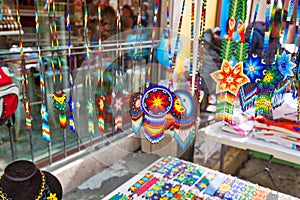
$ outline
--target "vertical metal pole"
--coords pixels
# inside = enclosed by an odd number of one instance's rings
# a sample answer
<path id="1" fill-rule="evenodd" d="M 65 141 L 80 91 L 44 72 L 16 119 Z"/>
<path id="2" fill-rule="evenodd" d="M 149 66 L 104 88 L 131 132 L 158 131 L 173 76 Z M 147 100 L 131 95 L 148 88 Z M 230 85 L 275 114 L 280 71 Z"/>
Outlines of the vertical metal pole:
<path id="1" fill-rule="evenodd" d="M 11 151 L 12 161 L 16 160 L 15 159 L 15 155 L 14 140 L 14 130 L 12 117 L 10 117 L 7 122 L 7 126 L 9 130 L 9 135 L 10 141 Z"/>
<path id="2" fill-rule="evenodd" d="M 49 161 L 50 166 L 52 163 L 52 159 L 51 146 L 51 142 L 48 142 L 48 147 Z"/>
<path id="3" fill-rule="evenodd" d="M 76 131 L 77 137 L 77 147 L 79 153 L 80 150 L 80 123 L 79 116 L 80 118 L 79 114 L 80 108 L 80 104 L 77 100 L 76 105 L 76 111 L 77 111 L 76 113 L 78 122 Z M 75 88 L 76 94 L 78 90 L 77 86 L 76 85 Z"/>
<path id="4" fill-rule="evenodd" d="M 220 161 L 220 172 L 223 172 L 224 170 L 224 164 L 225 150 L 225 146 L 223 143 L 221 146 Z"/>
<path id="5" fill-rule="evenodd" d="M 62 129 L 64 130 L 63 133 L 63 137 L 64 137 L 63 141 L 64 145 L 64 158 L 68 157 L 67 156 L 66 143 L 66 139 L 67 137 L 66 132 L 66 128 Z"/>

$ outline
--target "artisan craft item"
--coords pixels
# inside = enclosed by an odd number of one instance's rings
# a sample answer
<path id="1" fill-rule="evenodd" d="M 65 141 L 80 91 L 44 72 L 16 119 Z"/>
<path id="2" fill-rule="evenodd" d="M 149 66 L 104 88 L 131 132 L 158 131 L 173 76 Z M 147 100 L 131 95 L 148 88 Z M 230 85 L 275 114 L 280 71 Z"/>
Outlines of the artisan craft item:
<path id="1" fill-rule="evenodd" d="M 61 112 L 65 111 L 67 106 L 67 102 L 66 100 L 67 98 L 65 93 L 63 92 L 59 93 L 59 94 L 55 92 L 53 94 L 54 106 L 57 110 Z M 66 126 L 67 118 L 66 120 L 66 115 L 64 114 L 60 114 L 59 116 L 60 126 L 63 128 L 67 127 Z"/>
<path id="2" fill-rule="evenodd" d="M 137 134 L 140 130 L 143 124 L 143 118 L 144 114 L 141 105 L 141 100 L 142 96 L 141 89 L 143 87 L 139 87 L 139 90 L 131 96 L 130 101 L 130 113 L 132 125 L 132 130 Z M 151 67 L 152 69 L 153 61 L 154 42 L 156 30 L 158 9 L 158 5 L 159 1 L 157 0 L 155 2 L 154 14 L 152 31 L 151 40 L 151 45 L 149 59 L 147 72 L 146 81 L 146 87 L 149 87 L 150 83 Z M 142 55 L 138 55 L 137 49 L 135 49 L 134 54 L 134 58 L 135 65 L 137 62 L 137 58 L 141 58 Z M 141 29 L 141 11 L 139 10 L 138 20 L 137 27 Z M 140 48 L 139 54 L 141 54 L 142 53 L 141 42 L 142 37 L 140 33 L 136 37 L 140 39 Z M 134 77 L 132 80 L 132 86 L 134 86 Z M 139 7 L 140 9 L 140 4 L 141 2 L 139 0 Z M 142 71 L 140 68 L 140 73 L 141 75 Z"/>
<path id="3" fill-rule="evenodd" d="M 143 95 L 141 103 L 144 113 L 149 116 L 155 118 L 161 118 L 163 117 L 170 112 L 173 106 L 174 102 L 174 96 L 172 92 L 167 88 L 166 87 L 157 85 L 158 86 L 152 86 L 147 89 Z"/>
<path id="4" fill-rule="evenodd" d="M 182 90 L 177 90 L 175 91 L 174 92 L 175 96 L 173 110 L 172 108 L 171 113 L 174 118 L 174 137 L 177 142 L 180 146 L 182 148 L 184 148 L 193 141 L 195 132 L 195 122 L 197 111 L 197 105 L 195 97 L 192 96 L 188 91 Z"/>
<path id="5" fill-rule="evenodd" d="M 237 179 L 236 177 L 228 176 L 224 181 L 219 187 L 215 193 L 214 196 L 218 197 L 222 199 L 223 199 L 225 195 L 231 188 L 233 184 Z"/>
<path id="6" fill-rule="evenodd" d="M 114 88 L 112 94 L 113 100 L 112 102 L 114 110 L 113 117 L 114 115 L 114 131 L 118 131 L 122 130 L 122 107 L 124 103 L 123 100 L 122 83 L 122 76 L 121 61 L 122 57 L 120 48 L 121 49 L 122 47 L 120 42 L 119 42 L 121 30 L 121 20 L 120 5 L 120 1 L 118 0 L 117 3 L 117 25 L 116 29 L 117 31 L 116 37 L 117 35 L 116 42 L 116 59 L 112 66 L 113 66 L 113 75 L 115 75 Z"/>
<path id="7" fill-rule="evenodd" d="M 60 97 L 64 96 L 63 88 L 62 84 L 63 80 L 63 72 L 61 59 L 59 51 L 60 51 L 59 46 L 59 37 L 57 32 L 56 17 L 56 0 L 52 0 L 53 19 L 51 16 L 51 2 L 52 1 L 48 0 L 47 4 L 48 6 L 48 12 L 49 24 L 51 39 L 51 63 L 53 74 L 53 81 L 54 89 L 53 96 L 52 96 L 54 103 L 53 101 L 54 108 L 56 108 L 59 112 L 59 120 L 61 128 L 65 129 L 67 124 L 66 110 L 67 106 L 58 106 L 61 105 L 66 105 L 67 103 L 67 98 L 60 98 L 59 102 L 57 101 L 58 99 L 57 97 L 60 96 Z M 56 71 L 54 61 L 54 56 L 55 52 L 57 55 L 57 62 L 59 70 L 59 85 L 61 90 L 60 93 L 56 90 L 57 85 L 56 80 Z M 56 53 L 54 48 L 54 47 L 56 47 Z M 65 101 L 66 102 L 61 102 L 61 100 Z"/>
<path id="8" fill-rule="evenodd" d="M 263 72 L 266 68 L 266 66 L 264 62 L 263 64 L 261 57 L 258 56 L 254 54 L 249 54 L 246 62 L 243 63 L 243 71 L 245 75 L 249 78 L 250 82 L 251 83 L 247 83 L 240 88 L 239 99 L 240 97 L 240 104 L 243 111 L 245 111 L 252 106 L 256 105 L 255 104 L 256 99 L 257 95 L 257 82 L 263 78 Z M 252 32 L 250 36 L 250 41 L 252 40 L 251 38 L 253 34 Z"/>
<path id="9" fill-rule="evenodd" d="M 40 30 L 39 23 L 38 3 L 36 0 L 35 20 L 36 24 L 36 35 L 37 39 L 38 59 L 38 63 L 40 74 L 40 90 L 42 94 L 42 102 L 40 110 L 41 115 L 42 119 L 42 135 L 44 139 L 48 142 L 51 142 L 50 134 L 50 130 L 49 126 L 48 121 L 49 114 L 47 109 L 46 102 L 47 96 L 46 98 L 45 81 L 45 75 L 41 49 L 40 42 L 40 35 L 39 28 Z"/>
<path id="10" fill-rule="evenodd" d="M 87 4 L 86 0 L 84 0 L 84 28 L 83 33 L 84 31 L 85 45 L 86 54 L 87 64 L 87 71 L 88 69 L 86 76 L 86 87 L 88 96 L 87 101 L 86 110 L 87 108 L 88 118 L 88 132 L 92 138 L 95 132 L 94 127 L 94 123 L 93 116 L 94 108 L 92 100 L 92 88 L 91 81 L 90 62 L 90 56 L 88 30 L 88 13 Z"/>
<path id="11" fill-rule="evenodd" d="M 22 83 L 23 102 L 25 111 L 26 119 L 26 126 L 30 131 L 31 133 L 32 127 L 30 111 L 30 99 L 28 91 L 28 76 L 25 65 L 25 57 L 24 53 L 22 37 L 21 30 L 21 22 L 20 17 L 19 4 L 17 0 L 15 0 L 16 9 L 16 13 L 17 21 L 19 32 L 19 44 L 20 54 L 22 65 L 21 64 L 22 68 L 21 75 L 22 73 L 22 78 L 21 85 Z"/>
<path id="12" fill-rule="evenodd" d="M 242 62 L 238 63 L 233 67 L 231 65 L 227 60 L 223 60 L 223 62 L 221 66 L 221 69 L 211 74 L 212 78 L 217 82 L 217 90 L 216 88 L 217 93 L 228 92 L 234 95 L 237 95 L 239 88 L 246 83 L 249 82 L 249 78 L 243 73 L 243 64 Z"/>
<path id="13" fill-rule="evenodd" d="M 205 30 L 206 14 L 207 0 L 203 0 L 202 2 L 201 9 L 202 9 L 201 14 L 201 18 L 199 17 L 200 13 L 200 7 L 198 4 L 197 16 L 196 20 L 200 18 L 200 22 L 196 23 L 196 27 L 200 24 L 199 28 L 200 29 L 196 28 L 196 36 L 200 35 L 200 42 L 197 41 L 199 40 L 194 40 L 199 44 L 198 47 L 198 52 L 199 56 L 198 56 L 194 56 L 194 60 L 197 64 L 193 63 L 193 69 L 190 69 L 190 79 L 190 90 L 192 90 L 192 95 L 194 95 L 195 90 L 193 93 L 194 88 L 198 91 L 197 98 L 200 103 L 202 101 L 201 94 L 202 93 L 201 89 L 202 83 L 202 79 L 204 60 L 204 42 L 205 44 L 204 34 Z M 197 29 L 198 30 L 200 30 L 199 35 Z M 198 57 L 199 57 L 198 63 L 197 60 Z"/>
<path id="14" fill-rule="evenodd" d="M 248 77 L 243 73 L 243 62 L 246 61 L 248 49 L 248 43 L 245 42 L 245 23 L 247 12 L 247 1 L 235 0 L 231 0 L 230 3 L 229 13 L 228 28 L 226 39 L 222 43 L 221 57 L 223 60 L 222 64 L 221 69 L 211 74 L 212 78 L 217 82 L 217 107 L 215 119 L 218 121 L 224 120 L 230 123 L 232 122 L 232 118 L 234 106 L 234 102 L 240 88 L 245 84 L 250 81 Z M 240 37 L 238 42 L 233 41 L 233 36 L 236 30 Z"/>
<path id="15" fill-rule="evenodd" d="M 3 7 L 3 2 L 4 1 L 0 0 L 0 20 L 2 20 L 3 16 L 2 10 L 3 12 L 2 5 Z"/>
<path id="16" fill-rule="evenodd" d="M 66 26 L 68 34 L 68 55 L 67 55 L 69 67 L 69 83 L 70 89 L 68 105 L 69 107 L 69 128 L 74 134 L 76 131 L 75 123 L 74 121 L 74 117 L 75 105 L 73 97 L 74 85 L 73 77 L 72 64 L 71 43 L 71 30 L 70 11 L 70 4 L 69 0 L 67 0 L 66 20 Z"/>
<path id="17" fill-rule="evenodd" d="M 247 184 L 248 183 L 243 182 L 240 180 L 236 180 L 229 191 L 225 194 L 224 199 L 238 199 L 240 195 L 243 191 Z"/>
<path id="18" fill-rule="evenodd" d="M 183 0 L 180 17 L 178 26 L 176 42 L 175 43 L 174 54 L 172 58 L 171 45 L 171 32 L 169 14 L 167 10 L 167 16 L 168 25 L 167 31 L 168 29 L 168 48 L 169 66 L 169 78 L 170 80 L 169 87 L 172 91 L 173 89 L 173 74 L 175 67 L 177 59 L 178 50 L 180 41 L 181 30 L 183 17 L 185 6 L 185 0 Z M 168 8 L 166 9 L 169 10 Z"/>
<path id="19" fill-rule="evenodd" d="M 4 173 L 0 178 L 0 198 L 3 200 L 26 199 L 43 200 L 49 199 L 54 200 L 62 200 L 62 188 L 61 184 L 57 178 L 49 172 L 38 169 L 36 165 L 32 162 L 24 160 L 19 160 L 11 163 L 4 169 Z"/>
<path id="20" fill-rule="evenodd" d="M 242 111 L 245 111 L 251 107 L 254 106 L 257 96 L 257 85 L 254 83 L 247 83 L 249 84 L 245 84 L 242 88 L 241 86 L 239 93 L 240 104 Z"/>
<path id="21" fill-rule="evenodd" d="M 141 106 L 141 102 L 142 94 L 140 93 L 136 93 L 131 97 L 130 102 L 130 111 L 132 122 L 132 129 L 136 135 L 139 131 L 143 123 L 143 114 L 144 114 Z"/>
<path id="22" fill-rule="evenodd" d="M 101 63 L 98 63 L 98 68 L 97 72 L 98 78 L 97 84 L 100 85 L 100 91 L 104 90 L 103 89 L 104 81 L 103 77 L 103 73 L 102 64 L 103 66 L 102 57 L 102 34 L 100 31 L 98 38 L 98 53 L 99 59 L 97 60 Z M 102 132 L 106 131 L 105 130 L 104 111 L 104 104 L 105 98 L 101 92 L 97 98 L 98 117 L 98 129 Z M 98 1 L 98 24 L 100 28 L 102 18 L 101 17 L 101 1 L 99 0 Z"/>
<path id="23" fill-rule="evenodd" d="M 174 94 L 167 88 L 163 86 L 155 85 L 157 86 L 152 86 L 147 89 L 144 93 L 141 100 L 141 106 L 145 114 L 144 119 L 144 130 L 146 138 L 148 138 L 152 143 L 159 142 L 163 137 L 164 129 L 165 115 L 169 113 L 173 107 L 174 101 Z"/>

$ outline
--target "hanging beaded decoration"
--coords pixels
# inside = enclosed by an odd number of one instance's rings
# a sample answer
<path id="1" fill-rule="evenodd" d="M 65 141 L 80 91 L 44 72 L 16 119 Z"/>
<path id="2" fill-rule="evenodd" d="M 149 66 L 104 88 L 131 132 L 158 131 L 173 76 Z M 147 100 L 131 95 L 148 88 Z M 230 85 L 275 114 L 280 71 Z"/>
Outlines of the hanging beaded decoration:
<path id="1" fill-rule="evenodd" d="M 241 0 L 231 0 L 229 12 L 228 31 L 227 39 L 222 41 L 222 47 L 221 56 L 223 60 L 222 64 L 221 69 L 211 74 L 212 78 L 217 82 L 217 105 L 215 119 L 216 121 L 220 121 L 224 120 L 230 123 L 232 122 L 232 117 L 233 113 L 235 96 L 236 96 L 241 86 L 245 84 L 249 81 L 248 77 L 243 73 L 243 63 L 246 59 L 248 48 L 248 44 L 246 43 L 244 38 L 245 28 L 244 22 L 246 18 L 247 10 L 247 1 Z M 237 31 L 240 37 L 240 41 L 236 43 L 233 40 L 233 35 L 236 30 L 236 21 L 238 21 Z M 231 65 L 230 60 L 237 63 L 234 66 Z"/>
<path id="2" fill-rule="evenodd" d="M 288 51 L 284 50 L 281 53 L 281 55 L 279 55 L 280 49 L 281 49 L 279 44 L 277 50 L 278 53 L 276 58 L 277 62 L 276 61 L 279 70 L 283 78 L 283 80 L 278 83 L 275 88 L 274 91 L 273 95 L 272 104 L 273 109 L 275 109 L 283 103 L 284 99 L 284 95 L 286 91 L 287 85 L 291 80 L 291 84 L 292 83 L 292 79 L 294 79 L 294 72 L 297 65 L 296 64 L 292 55 L 294 52 L 289 53 Z M 286 43 L 287 37 L 289 31 L 290 23 L 294 23 L 292 21 L 292 16 L 294 11 L 295 5 L 295 0 L 290 0 L 289 3 L 288 9 L 287 18 L 282 20 L 286 21 L 286 25 L 283 38 L 283 47 Z M 294 41 L 296 41 L 298 37 L 298 33 L 295 33 Z"/>
<path id="3" fill-rule="evenodd" d="M 139 92 L 134 94 L 131 98 L 130 105 L 130 110 L 132 121 L 132 128 L 135 133 L 138 133 L 140 129 L 143 124 L 143 119 L 144 113 L 141 104 L 142 93 Z M 156 0 L 155 3 L 154 13 L 152 30 L 151 39 L 151 46 L 149 58 L 147 73 L 146 80 L 146 88 L 148 88 L 150 84 L 151 69 L 153 65 L 153 59 L 154 45 L 155 33 L 156 35 L 157 20 L 158 10 L 159 0 Z M 137 21 L 141 24 L 141 19 Z"/>
<path id="4" fill-rule="evenodd" d="M 164 132 L 165 116 L 169 113 L 171 109 L 173 104 L 174 96 L 172 92 L 167 88 L 163 86 L 155 85 L 157 86 L 152 86 L 146 89 L 142 96 L 141 101 L 141 106 L 145 115 L 143 120 L 144 130 L 144 135 L 150 142 L 155 143 L 159 142 L 164 136 Z M 169 7 L 169 1 L 167 0 L 166 3 L 166 11 L 168 31 L 168 36 L 170 36 L 170 30 Z M 149 85 L 150 77 L 149 75 L 146 82 L 146 85 Z M 172 63 L 169 56 L 169 64 L 171 68 Z M 171 54 L 170 49 L 169 49 L 168 53 Z M 148 68 L 148 75 L 150 73 Z"/>
<path id="5" fill-rule="evenodd" d="M 54 102 L 53 103 L 54 107 L 59 111 L 59 120 L 61 128 L 66 128 L 66 116 L 67 100 L 66 95 L 63 91 L 62 86 L 63 77 L 62 70 L 62 66 L 61 59 L 59 55 L 59 41 L 57 32 L 56 17 L 56 0 L 52 0 L 53 17 L 52 21 L 51 14 L 51 4 L 50 0 L 48 0 L 48 5 L 47 3 L 48 8 L 48 12 L 49 24 L 51 39 L 51 47 L 52 51 L 51 56 L 51 62 L 53 73 L 53 84 L 55 88 L 56 86 L 56 73 L 54 61 L 54 56 L 55 52 L 54 45 L 54 38 L 55 36 L 55 41 L 57 53 L 57 60 L 59 71 L 59 84 L 61 88 L 60 94 L 54 88 L 54 92 L 52 98 Z M 51 20 L 53 24 L 53 26 L 52 27 Z"/>
<path id="6" fill-rule="evenodd" d="M 191 144 L 194 138 L 195 130 L 195 121 L 197 110 L 197 105 L 196 100 L 188 91 L 182 90 L 178 90 L 174 91 L 175 96 L 173 110 L 172 108 L 171 113 L 174 118 L 174 137 L 177 142 L 180 146 L 181 148 L 185 148 L 188 144 Z"/>
<path id="7" fill-rule="evenodd" d="M 26 118 L 26 128 L 29 129 L 31 134 L 32 134 L 32 127 L 30 111 L 30 100 L 28 90 L 28 77 L 25 65 L 25 59 L 23 47 L 23 43 L 21 33 L 21 26 L 20 17 L 19 4 L 17 0 L 15 0 L 16 9 L 16 13 L 17 21 L 19 32 L 19 41 L 20 55 L 22 63 L 22 82 L 21 80 L 22 88 L 23 100 Z"/>
<path id="8" fill-rule="evenodd" d="M 272 12 L 271 9 L 271 2 L 270 0 L 266 0 L 266 9 L 265 22 L 266 30 L 264 38 L 264 45 L 263 56 L 268 57 L 269 57 L 268 47 L 269 45 L 270 35 L 272 27 L 272 23 L 274 19 L 275 14 L 278 2 L 278 0 L 275 0 L 273 5 Z M 258 92 L 255 105 L 257 114 L 258 110 L 269 110 L 264 108 L 260 109 L 260 106 L 264 104 L 261 102 L 259 102 L 259 100 L 264 99 L 270 99 L 268 98 L 262 97 L 260 96 L 265 96 L 265 93 L 261 94 Z M 264 59 L 263 64 L 266 64 Z M 270 62 L 268 58 L 268 63 Z M 267 65 L 265 68 L 268 67 Z M 270 103 L 266 104 L 269 105 Z M 257 90 L 259 91 L 258 88 Z"/>
<path id="9" fill-rule="evenodd" d="M 105 97 L 102 95 L 104 94 L 99 94 L 99 96 L 97 98 L 98 117 L 98 127 L 101 132 L 104 132 L 105 128 L 104 115 L 104 105 Z M 103 89 L 103 83 L 104 85 L 103 77 L 102 64 L 103 66 L 102 59 L 102 34 L 99 30 L 98 43 L 98 54 L 100 63 L 98 65 L 98 71 L 97 69 L 98 77 L 98 85 L 100 85 L 100 91 L 104 90 Z M 101 24 L 101 2 L 102 1 L 98 0 L 98 25 L 100 28 Z"/>
<path id="10" fill-rule="evenodd" d="M 192 88 L 196 87 L 196 91 L 198 91 L 198 93 L 197 97 L 199 102 L 203 101 L 202 100 L 203 95 L 201 94 L 202 78 L 201 79 L 203 72 L 204 54 L 204 42 L 205 44 L 204 35 L 205 30 L 206 14 L 207 0 L 203 0 L 202 3 L 201 12 L 200 31 L 200 39 L 198 48 L 199 60 L 197 63 L 197 66 L 195 70 L 195 74 L 193 71 L 192 74 L 192 85 L 190 82 L 190 87 Z M 193 87 L 193 82 L 196 85 L 194 86 Z"/>
<path id="11" fill-rule="evenodd" d="M 256 5 L 253 22 L 252 23 L 252 27 L 248 42 L 250 51 L 249 55 L 248 53 L 247 61 L 243 63 L 243 71 L 245 75 L 247 75 L 250 80 L 250 83 L 247 83 L 241 87 L 239 95 L 240 102 L 241 108 L 244 111 L 253 106 L 254 106 L 256 100 L 257 94 L 257 87 L 256 81 L 261 79 L 262 77 L 263 79 L 263 71 L 264 71 L 266 67 L 264 63 L 262 63 L 262 58 L 255 54 L 252 54 L 251 49 L 252 42 L 254 33 L 254 30 L 256 19 L 258 12 L 260 1 L 256 4 Z"/>
<path id="12" fill-rule="evenodd" d="M 195 130 L 196 129 L 195 124 L 197 106 L 196 101 L 191 94 L 192 93 L 193 95 L 194 88 L 190 88 L 191 93 L 189 91 L 179 90 L 174 91 L 175 96 L 174 105 L 171 113 L 174 118 L 174 137 L 178 144 L 184 149 L 188 144 L 191 144 L 194 138 Z M 193 49 L 194 35 L 194 13 L 195 15 L 194 8 L 195 4 L 194 0 L 191 0 L 191 31 L 190 54 L 190 72 L 194 72 L 193 65 L 193 55 L 194 47 Z M 173 68 L 175 64 L 173 59 Z"/>
<path id="13" fill-rule="evenodd" d="M 74 86 L 73 77 L 72 67 L 71 42 L 71 30 L 70 11 L 70 4 L 69 0 L 67 0 L 67 4 L 66 19 L 66 26 L 68 33 L 68 57 L 67 55 L 69 66 L 69 81 L 70 91 L 68 104 L 70 113 L 69 114 L 69 128 L 74 134 L 76 131 L 75 123 L 74 121 L 74 117 L 75 105 L 73 97 Z"/>
<path id="14" fill-rule="evenodd" d="M 85 82 L 88 95 L 86 109 L 87 109 L 88 117 L 88 131 L 91 137 L 92 136 L 94 135 L 94 125 L 93 116 L 94 108 L 92 100 L 92 87 L 91 83 L 90 64 L 90 52 L 89 48 L 88 29 L 88 13 L 87 4 L 86 0 L 84 0 L 84 29 L 85 47 L 86 51 L 87 67 L 86 84 Z"/>
<path id="15" fill-rule="evenodd" d="M 299 66 L 300 56 L 299 45 L 299 41 L 298 36 L 295 41 L 295 50 L 298 45 L 298 50 L 296 56 L 296 62 L 297 66 L 295 74 L 294 82 L 293 87 L 293 96 L 298 97 L 298 110 L 297 108 L 298 113 L 297 118 L 298 122 L 300 122 L 300 95 L 299 97 L 300 89 L 300 82 L 299 84 L 300 78 L 300 70 Z M 297 11 L 296 22 L 296 32 L 297 36 L 299 34 L 300 22 L 300 1 L 298 1 Z"/>
<path id="16" fill-rule="evenodd" d="M 258 100 L 262 100 L 262 102 L 257 102 L 256 109 L 256 115 L 271 116 L 271 109 L 273 105 L 272 98 L 270 98 L 270 93 L 275 100 L 276 100 L 275 105 L 279 105 L 283 101 L 283 97 L 282 93 L 284 85 L 279 83 L 290 77 L 294 75 L 292 70 L 296 67 L 296 64 L 291 61 L 291 55 L 287 55 L 284 50 L 279 56 L 281 47 L 280 40 L 280 34 L 279 34 L 277 48 L 275 57 L 274 61 L 268 66 L 263 79 L 258 83 L 259 94 L 258 95 Z M 288 15 L 292 15 L 294 7 L 294 2 L 290 2 L 288 10 L 289 11 Z M 280 24 L 280 28 L 279 33 L 282 33 L 282 24 L 284 13 L 284 9 L 282 9 L 281 14 Z M 275 6 L 273 6 L 273 12 L 271 16 L 271 21 L 274 20 L 275 12 Z M 283 44 L 287 43 L 286 42 L 286 37 L 284 36 L 283 40 Z M 285 34 L 283 35 L 287 35 L 288 29 L 285 29 Z M 282 3 L 284 4 L 284 0 Z"/>
<path id="17" fill-rule="evenodd" d="M 179 22 L 177 33 L 177 37 L 176 39 L 174 51 L 173 58 L 172 60 L 171 47 L 171 34 L 170 23 L 169 21 L 168 28 L 168 39 L 169 61 L 170 67 L 169 65 L 170 71 L 170 85 L 169 87 L 172 91 L 173 89 L 173 74 L 175 67 L 176 64 L 178 51 L 180 38 L 181 32 L 182 23 L 184 10 L 185 10 L 185 0 L 183 0 L 181 12 Z M 170 21 L 170 20 L 171 19 L 167 20 Z M 169 13 L 168 14 L 169 16 Z"/>
<path id="18" fill-rule="evenodd" d="M 114 131 L 118 131 L 122 130 L 122 107 L 124 103 L 123 100 L 122 85 L 121 58 L 122 60 L 121 49 L 121 43 L 119 42 L 121 30 L 121 20 L 120 5 L 120 1 L 118 0 L 117 3 L 117 28 L 116 26 L 117 33 L 116 60 L 113 66 L 116 70 L 115 71 L 115 87 L 113 90 L 113 96 L 112 94 L 113 99 L 114 117 Z"/>
<path id="19" fill-rule="evenodd" d="M 158 142 L 163 138 L 164 134 L 164 126 L 165 118 L 164 120 L 165 115 L 169 113 L 173 107 L 174 97 L 173 93 L 168 89 L 166 87 L 157 85 L 158 86 L 153 86 L 148 88 L 143 95 L 141 102 L 142 107 L 145 114 L 144 119 L 144 130 L 145 136 L 150 142 L 154 143 Z"/>
<path id="20" fill-rule="evenodd" d="M 45 80 L 45 75 L 43 63 L 42 58 L 42 54 L 40 45 L 40 41 L 39 22 L 38 7 L 38 3 L 36 3 L 35 19 L 36 25 L 36 35 L 37 39 L 38 59 L 38 63 L 40 74 L 40 90 L 42 94 L 42 104 L 40 110 L 41 115 L 42 119 L 42 135 L 44 139 L 48 142 L 52 141 L 51 140 L 50 135 L 50 130 L 48 122 L 49 115 L 46 104 L 46 99 Z"/>

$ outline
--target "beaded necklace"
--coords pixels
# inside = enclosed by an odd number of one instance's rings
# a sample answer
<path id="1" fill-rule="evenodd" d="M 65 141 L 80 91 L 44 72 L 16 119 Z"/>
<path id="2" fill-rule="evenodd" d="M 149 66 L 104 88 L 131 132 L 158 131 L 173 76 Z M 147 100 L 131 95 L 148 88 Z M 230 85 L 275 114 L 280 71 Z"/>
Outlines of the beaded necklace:
<path id="1" fill-rule="evenodd" d="M 59 40 L 57 32 L 56 17 L 56 0 L 52 0 L 53 19 L 51 16 L 51 4 L 50 0 L 48 0 L 48 10 L 49 26 L 51 38 L 51 62 L 53 75 L 53 79 L 54 91 L 52 96 L 54 108 L 56 108 L 59 112 L 59 120 L 61 128 L 65 129 L 66 125 L 66 115 L 67 101 L 67 97 L 65 93 L 63 92 L 62 83 L 63 79 L 62 69 L 62 65 L 59 50 Z M 56 91 L 57 84 L 56 83 L 56 73 L 54 61 L 55 48 L 56 46 L 57 56 L 57 61 L 59 69 L 59 83 L 61 91 L 59 92 Z M 54 44 L 55 41 L 55 46 Z"/>
<path id="2" fill-rule="evenodd" d="M 87 4 L 86 0 L 84 0 L 84 29 L 85 47 L 86 51 L 87 67 L 87 71 L 86 80 L 85 78 L 86 83 L 85 83 L 88 95 L 86 109 L 87 109 L 88 117 L 88 132 L 90 135 L 91 138 L 94 134 L 94 125 L 93 116 L 94 108 L 92 100 L 92 87 L 91 83 L 90 64 L 90 52 L 89 48 L 88 29 L 88 13 Z"/>
<path id="3" fill-rule="evenodd" d="M 197 96 L 197 97 L 200 103 L 201 102 L 203 97 L 203 93 L 201 93 L 202 79 L 203 70 L 204 62 L 204 42 L 205 44 L 204 34 L 205 30 L 206 14 L 207 0 L 203 0 L 202 3 L 201 10 L 201 17 L 199 31 L 200 29 L 200 40 L 198 43 L 198 49 L 199 59 L 196 67 L 195 72 L 190 73 L 190 77 L 192 73 L 192 79 L 190 83 L 190 85 L 192 88 L 196 87 L 196 91 L 200 91 Z M 193 85 L 194 83 L 194 87 Z"/>
<path id="4" fill-rule="evenodd" d="M 117 3 L 117 18 L 116 37 L 117 35 L 116 42 L 116 61 L 112 66 L 114 70 L 115 67 L 115 82 L 112 96 L 113 98 L 114 118 L 114 131 L 122 130 L 122 107 L 124 103 L 123 100 L 122 87 L 122 83 L 121 62 L 122 57 L 121 52 L 121 43 L 119 42 L 121 30 L 121 20 L 120 5 L 120 1 L 118 0 Z"/>
<path id="5" fill-rule="evenodd" d="M 105 98 L 102 93 L 98 96 L 97 100 L 98 116 L 98 129 L 102 132 L 104 132 L 105 128 L 104 113 L 104 104 Z M 100 85 L 100 91 L 104 90 L 103 89 L 103 83 L 104 85 L 102 66 L 103 65 L 102 58 L 102 35 L 101 31 L 99 31 L 98 42 L 98 54 L 100 62 L 98 65 L 98 71 L 97 69 L 98 75 L 98 85 Z M 98 25 L 100 28 L 102 19 L 101 16 L 101 2 L 102 1 L 98 0 Z"/>
<path id="6" fill-rule="evenodd" d="M 40 44 L 40 39 L 39 24 L 38 1 L 36 1 L 36 11 L 35 13 L 36 29 L 37 46 L 38 52 L 38 63 L 40 74 L 40 90 L 42 93 L 42 103 L 40 111 L 42 119 L 42 135 L 44 139 L 48 142 L 52 141 L 51 140 L 50 134 L 50 130 L 48 122 L 49 115 L 46 104 L 46 99 L 45 80 L 45 76 L 44 67 L 42 59 L 42 54 Z"/>
<path id="7" fill-rule="evenodd" d="M 21 84 L 22 82 L 22 88 L 23 100 L 26 118 L 26 128 L 29 129 L 31 134 L 32 134 L 32 127 L 30 109 L 30 100 L 28 88 L 28 76 L 25 65 L 25 58 L 24 54 L 21 30 L 20 14 L 19 7 L 19 1 L 17 0 L 15 0 L 16 9 L 16 13 L 17 21 L 19 32 L 19 42 L 20 54 L 22 65 L 22 79 Z"/>
<path id="8" fill-rule="evenodd" d="M 169 87 L 172 91 L 173 87 L 173 72 L 175 68 L 179 46 L 181 31 L 183 16 L 184 11 L 185 7 L 185 0 L 183 0 L 181 11 L 178 28 L 177 32 L 177 36 L 175 44 L 174 53 L 173 57 L 172 59 L 171 46 L 171 36 L 170 19 L 169 12 L 167 12 L 168 24 L 168 45 L 169 59 L 170 77 L 170 85 Z"/>
<path id="9" fill-rule="evenodd" d="M 68 33 L 68 57 L 67 55 L 69 66 L 69 81 L 70 91 L 68 104 L 70 112 L 69 115 L 69 128 L 74 134 L 76 131 L 75 123 L 74 121 L 74 117 L 75 105 L 73 97 L 74 85 L 73 79 L 72 64 L 71 45 L 71 30 L 70 11 L 70 4 L 69 0 L 67 0 L 67 4 L 66 19 L 66 26 Z"/>
<path id="10" fill-rule="evenodd" d="M 39 191 L 39 194 L 35 196 L 34 200 L 44 200 L 49 199 L 54 200 L 58 200 L 57 196 L 56 198 L 56 193 L 51 193 L 49 186 L 46 184 L 46 180 L 45 175 L 40 169 L 41 179 L 41 187 Z M 0 198 L 3 200 L 13 200 L 12 198 L 8 197 L 8 195 L 2 190 L 4 189 L 0 187 Z M 1 176 L 0 178 L 1 180 Z"/>

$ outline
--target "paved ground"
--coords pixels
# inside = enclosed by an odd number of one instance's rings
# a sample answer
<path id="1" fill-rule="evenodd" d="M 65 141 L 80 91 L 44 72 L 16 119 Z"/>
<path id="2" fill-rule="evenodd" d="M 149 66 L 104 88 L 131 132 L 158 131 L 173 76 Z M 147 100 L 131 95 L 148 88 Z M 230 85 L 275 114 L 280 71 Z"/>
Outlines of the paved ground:
<path id="1" fill-rule="evenodd" d="M 75 199 L 80 200 L 97 200 L 101 199 L 115 189 L 128 180 L 154 161 L 159 158 L 159 156 L 140 152 L 133 152 L 123 159 L 117 162 L 102 172 L 86 181 L 86 182 L 76 188 L 72 191 L 64 195 L 64 200 L 71 200 Z M 295 168 L 276 163 L 272 163 L 270 166 L 270 172 L 278 191 L 295 196 L 300 198 L 300 169 Z M 207 114 L 206 119 L 201 123 L 202 128 L 197 136 L 194 151 L 194 162 L 213 169 L 218 163 L 220 154 L 220 145 L 218 144 L 206 141 L 203 136 L 203 132 L 208 122 L 211 118 L 211 114 Z M 239 165 L 239 168 L 234 168 L 234 175 L 245 180 L 255 173 L 261 171 L 265 168 L 267 161 L 265 160 L 256 158 L 252 156 L 246 157 L 242 165 Z M 268 174 L 264 172 L 248 180 L 252 182 L 272 189 L 276 189 L 267 175 Z M 235 165 L 233 164 L 239 160 L 238 159 L 229 159 L 229 167 Z M 228 152 L 232 153 L 229 148 Z"/>

